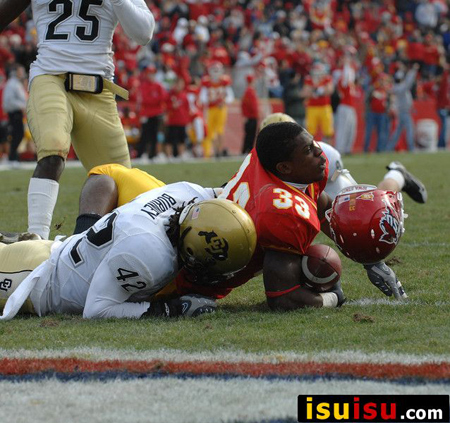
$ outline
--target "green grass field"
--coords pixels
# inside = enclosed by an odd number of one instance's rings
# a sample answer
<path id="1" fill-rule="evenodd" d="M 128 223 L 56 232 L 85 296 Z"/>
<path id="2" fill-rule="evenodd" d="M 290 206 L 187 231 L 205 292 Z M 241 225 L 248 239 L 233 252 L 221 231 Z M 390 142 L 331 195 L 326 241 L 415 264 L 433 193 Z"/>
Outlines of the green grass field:
<path id="1" fill-rule="evenodd" d="M 254 352 L 285 351 L 303 352 L 359 350 L 365 352 L 383 351 L 423 355 L 428 354 L 448 354 L 450 347 L 450 186 L 450 153 L 435 154 L 350 156 L 344 160 L 356 180 L 366 183 L 377 183 L 385 173 L 384 167 L 393 159 L 400 160 L 426 184 L 429 191 L 429 202 L 425 205 L 418 205 L 405 196 L 405 211 L 410 215 L 406 222 L 406 233 L 389 261 L 411 298 L 406 304 L 389 300 L 369 282 L 362 266 L 343 258 L 343 285 L 349 302 L 340 309 L 313 309 L 284 313 L 271 313 L 266 306 L 262 278 L 256 278 L 220 302 L 217 314 L 192 320 L 86 321 L 77 316 L 51 316 L 44 318 L 32 318 L 20 317 L 0 326 L 0 346 L 6 349 L 29 349 L 89 347 L 142 350 L 168 348 L 190 351 L 225 349 Z M 0 171 L 0 193 L 1 197 L 0 229 L 12 231 L 26 230 L 26 194 L 31 170 Z M 199 183 L 205 186 L 218 186 L 229 179 L 241 162 L 219 162 L 143 166 L 142 168 L 168 183 L 183 180 Z M 73 229 L 78 207 L 78 196 L 85 177 L 83 169 L 68 168 L 61 181 L 59 200 L 54 214 L 52 236 L 59 234 L 70 234 Z M 321 235 L 316 240 L 331 245 L 331 241 Z"/>

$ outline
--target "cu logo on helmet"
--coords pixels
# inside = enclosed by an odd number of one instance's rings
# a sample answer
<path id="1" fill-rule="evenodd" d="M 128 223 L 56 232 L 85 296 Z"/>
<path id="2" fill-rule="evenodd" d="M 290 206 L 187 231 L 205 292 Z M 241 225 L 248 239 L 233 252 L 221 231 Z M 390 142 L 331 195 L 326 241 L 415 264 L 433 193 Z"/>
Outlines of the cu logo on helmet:
<path id="1" fill-rule="evenodd" d="M 227 240 L 224 238 L 219 238 L 217 234 L 213 231 L 210 232 L 200 231 L 198 235 L 205 237 L 205 241 L 208 246 L 205 250 L 209 255 L 216 260 L 220 261 L 224 261 L 228 258 L 228 254 L 229 246 Z"/>
<path id="2" fill-rule="evenodd" d="M 383 233 L 379 240 L 388 244 L 397 244 L 399 237 L 400 229 L 400 223 L 394 213 L 395 212 L 384 200 L 386 207 L 380 220 L 379 225 Z"/>

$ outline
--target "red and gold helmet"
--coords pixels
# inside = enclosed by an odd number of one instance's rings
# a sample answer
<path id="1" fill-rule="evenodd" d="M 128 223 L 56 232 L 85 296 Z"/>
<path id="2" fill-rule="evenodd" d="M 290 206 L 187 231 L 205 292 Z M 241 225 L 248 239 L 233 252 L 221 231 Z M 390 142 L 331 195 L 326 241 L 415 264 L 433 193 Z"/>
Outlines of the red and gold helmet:
<path id="1" fill-rule="evenodd" d="M 367 185 L 356 185 L 342 189 L 333 202 L 333 206 L 327 214 L 330 225 L 331 235 L 336 245 L 345 256 L 359 263 L 368 264 L 379 262 L 388 256 L 396 247 L 404 231 L 404 223 L 403 202 L 401 193 L 397 192 L 379 190 L 375 186 Z"/>

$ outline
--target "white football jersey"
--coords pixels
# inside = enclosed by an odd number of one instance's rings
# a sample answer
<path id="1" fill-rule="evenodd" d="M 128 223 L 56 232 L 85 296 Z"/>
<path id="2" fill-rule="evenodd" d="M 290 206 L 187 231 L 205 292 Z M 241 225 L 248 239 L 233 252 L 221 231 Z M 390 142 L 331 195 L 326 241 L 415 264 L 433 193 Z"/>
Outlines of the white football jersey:
<path id="1" fill-rule="evenodd" d="M 36 76 L 43 74 L 50 74 L 54 75 L 68 72 L 100 75 L 108 79 L 112 80 L 114 73 L 112 42 L 114 30 L 120 20 L 126 34 L 140 44 L 145 44 L 151 39 L 154 27 L 154 18 L 143 0 L 123 0 L 119 2 L 115 0 L 32 0 L 33 18 L 36 26 L 38 38 L 38 55 L 30 70 L 30 82 Z"/>
<path id="2" fill-rule="evenodd" d="M 167 225 L 174 210 L 193 200 L 200 201 L 214 198 L 213 190 L 204 188 L 184 181 L 151 190 L 100 219 L 92 228 L 81 234 L 70 237 L 47 261 L 54 266 L 50 276 L 39 281 L 30 296 L 36 311 L 40 316 L 52 312 L 80 314 L 87 318 L 98 317 L 123 317 L 138 318 L 149 308 L 150 303 L 144 300 L 164 287 L 174 278 L 178 271 L 178 254 L 166 234 Z"/>

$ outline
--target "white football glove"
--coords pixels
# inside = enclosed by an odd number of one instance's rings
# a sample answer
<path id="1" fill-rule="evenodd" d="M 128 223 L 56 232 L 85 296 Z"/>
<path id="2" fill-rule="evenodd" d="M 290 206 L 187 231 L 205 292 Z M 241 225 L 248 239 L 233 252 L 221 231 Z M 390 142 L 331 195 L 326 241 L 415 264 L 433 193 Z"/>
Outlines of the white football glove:
<path id="1" fill-rule="evenodd" d="M 379 262 L 374 264 L 364 265 L 368 276 L 373 285 L 374 285 L 380 290 L 387 296 L 392 296 L 393 294 L 396 299 L 401 300 L 408 298 L 408 297 L 402 285 L 396 276 L 395 272 L 383 262 Z"/>

